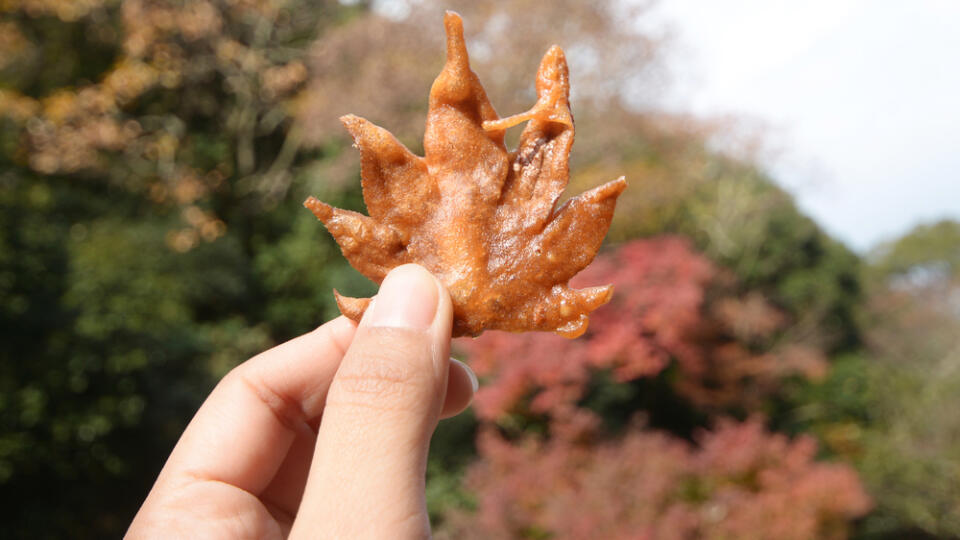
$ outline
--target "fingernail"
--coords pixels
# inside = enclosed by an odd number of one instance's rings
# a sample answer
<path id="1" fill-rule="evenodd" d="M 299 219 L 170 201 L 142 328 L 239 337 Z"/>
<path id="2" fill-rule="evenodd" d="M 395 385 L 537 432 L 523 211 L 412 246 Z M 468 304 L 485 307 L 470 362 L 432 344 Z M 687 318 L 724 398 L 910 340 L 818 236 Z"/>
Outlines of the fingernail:
<path id="1" fill-rule="evenodd" d="M 478 390 L 479 386 L 478 378 L 472 369 L 465 363 L 455 358 L 450 357 L 450 360 L 462 366 L 467 375 L 470 380 L 473 392 L 475 392 Z"/>
<path id="2" fill-rule="evenodd" d="M 408 264 L 393 269 L 384 280 L 373 304 L 369 322 L 370 326 L 406 328 L 417 330 L 423 330 L 430 327 L 436 315 L 438 300 L 438 289 L 435 279 L 422 266 Z"/>

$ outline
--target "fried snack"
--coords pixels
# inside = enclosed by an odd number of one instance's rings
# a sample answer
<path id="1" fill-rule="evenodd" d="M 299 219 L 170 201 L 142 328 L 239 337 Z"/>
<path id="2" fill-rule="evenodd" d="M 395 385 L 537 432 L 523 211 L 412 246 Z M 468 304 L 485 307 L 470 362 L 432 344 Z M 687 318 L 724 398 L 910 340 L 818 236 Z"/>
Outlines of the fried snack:
<path id="1" fill-rule="evenodd" d="M 536 82 L 538 99 L 532 110 L 504 119 L 497 115 L 476 75 L 470 70 L 460 15 L 448 11 L 445 17 L 447 40 L 447 62 L 431 88 L 424 143 L 425 158 L 414 155 L 387 131 L 351 114 L 341 119 L 361 152 L 362 191 L 370 216 L 332 207 L 312 197 L 304 203 L 325 225 L 352 266 L 379 285 L 392 267 L 414 262 L 430 270 L 449 290 L 454 308 L 453 336 L 478 335 L 485 329 L 520 331 L 551 331 L 572 339 L 587 330 L 588 313 L 611 299 L 612 285 L 575 290 L 567 286 L 568 281 L 593 260 L 609 227 L 617 198 L 627 185 L 623 177 L 586 192 L 555 208 L 569 177 L 568 161 L 575 131 L 569 105 L 569 77 L 563 50 L 554 45 L 542 59 Z M 334 291 L 341 313 L 358 322 L 371 299 L 345 297 Z M 504 144 L 505 129 L 528 120 L 516 151 L 508 152 Z"/>

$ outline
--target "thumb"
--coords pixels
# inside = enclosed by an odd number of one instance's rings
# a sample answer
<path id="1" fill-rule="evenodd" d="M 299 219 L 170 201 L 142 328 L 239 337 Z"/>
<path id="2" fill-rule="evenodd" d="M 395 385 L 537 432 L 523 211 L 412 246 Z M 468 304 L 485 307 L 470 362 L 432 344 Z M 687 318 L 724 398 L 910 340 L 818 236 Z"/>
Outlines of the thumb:
<path id="1" fill-rule="evenodd" d="M 311 469 L 291 537 L 357 538 L 418 538 L 430 535 L 425 503 L 425 469 L 430 438 L 437 424 L 446 392 L 452 317 L 452 307 L 448 293 L 438 280 L 420 266 L 409 264 L 394 269 L 385 279 L 378 294 L 361 321 L 355 337 L 331 383 L 319 430 Z"/>

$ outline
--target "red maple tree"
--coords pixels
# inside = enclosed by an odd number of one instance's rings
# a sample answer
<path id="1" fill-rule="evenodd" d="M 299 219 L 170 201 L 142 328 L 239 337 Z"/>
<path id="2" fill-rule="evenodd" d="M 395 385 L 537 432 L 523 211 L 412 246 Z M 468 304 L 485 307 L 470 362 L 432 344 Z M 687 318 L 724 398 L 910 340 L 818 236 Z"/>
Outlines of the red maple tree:
<path id="1" fill-rule="evenodd" d="M 521 407 L 536 415 L 548 415 L 566 408 L 581 399 L 592 372 L 607 369 L 618 383 L 656 375 L 674 361 L 680 368 L 675 390 L 696 405 L 705 408 L 740 406 L 750 409 L 777 390 L 779 381 L 785 376 L 798 375 L 813 377 L 823 374 L 826 364 L 818 349 L 780 334 L 789 321 L 787 317 L 757 293 L 738 294 L 734 280 L 705 257 L 695 252 L 685 238 L 669 236 L 627 243 L 614 252 L 601 256 L 574 280 L 573 286 L 614 283 L 615 299 L 592 315 L 587 337 L 572 341 L 542 333 L 514 334 L 491 332 L 475 340 L 460 340 L 457 346 L 467 354 L 476 373 L 487 380 L 475 397 L 475 410 L 481 418 L 492 419 Z"/>
<path id="2" fill-rule="evenodd" d="M 816 441 L 805 436 L 794 439 L 768 431 L 758 416 L 741 423 L 720 417 L 728 409 L 754 410 L 775 392 L 784 376 L 819 376 L 826 367 L 821 352 L 789 336 L 790 319 L 758 293 L 738 291 L 734 280 L 677 236 L 631 242 L 598 258 L 573 285 L 615 284 L 615 300 L 593 313 L 587 336 L 573 341 L 546 334 L 511 334 L 491 332 L 478 339 L 458 343 L 484 382 L 473 401 L 480 424 L 477 461 L 467 470 L 466 485 L 477 498 L 477 512 L 451 512 L 438 536 L 456 538 L 684 539 L 703 538 L 785 539 L 844 538 L 851 520 L 865 514 L 872 504 L 852 467 L 816 461 Z M 582 406 L 593 373 L 606 370 L 619 383 L 657 375 L 673 362 L 678 374 L 670 380 L 677 394 L 714 417 L 714 429 L 697 431 L 692 441 L 651 429 L 638 419 L 619 435 L 605 434 L 601 417 Z M 539 417 L 547 428 L 535 436 L 502 429 L 506 414 Z M 626 411 L 641 419 L 643 411 Z"/>
<path id="3" fill-rule="evenodd" d="M 814 461 L 817 445 L 809 436 L 793 439 L 766 431 L 761 421 L 755 419 L 742 423 L 721 420 L 715 430 L 700 432 L 695 444 L 637 426 L 615 440 L 595 440 L 588 413 L 580 412 L 574 429 L 559 430 L 547 440 L 530 437 L 510 442 L 491 429 L 483 430 L 478 441 L 481 458 L 469 471 L 466 484 L 477 496 L 478 512 L 451 514 L 442 533 L 452 538 L 656 539 L 837 539 L 846 537 L 850 521 L 865 514 L 872 504 L 851 466 Z"/>

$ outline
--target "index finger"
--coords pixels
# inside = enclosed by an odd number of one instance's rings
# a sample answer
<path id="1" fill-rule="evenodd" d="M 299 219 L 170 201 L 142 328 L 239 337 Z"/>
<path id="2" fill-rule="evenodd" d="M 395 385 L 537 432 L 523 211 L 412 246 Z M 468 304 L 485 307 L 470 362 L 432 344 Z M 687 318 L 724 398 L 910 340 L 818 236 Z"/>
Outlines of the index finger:
<path id="1" fill-rule="evenodd" d="M 339 317 L 306 334 L 266 351 L 235 368 L 220 382 L 200 408 L 180 438 L 158 479 L 154 491 L 171 482 L 205 480 L 224 482 L 254 494 L 262 492 L 276 474 L 297 434 L 314 430 L 309 426 L 321 415 L 330 383 L 356 330 L 356 324 L 344 317 Z"/>

